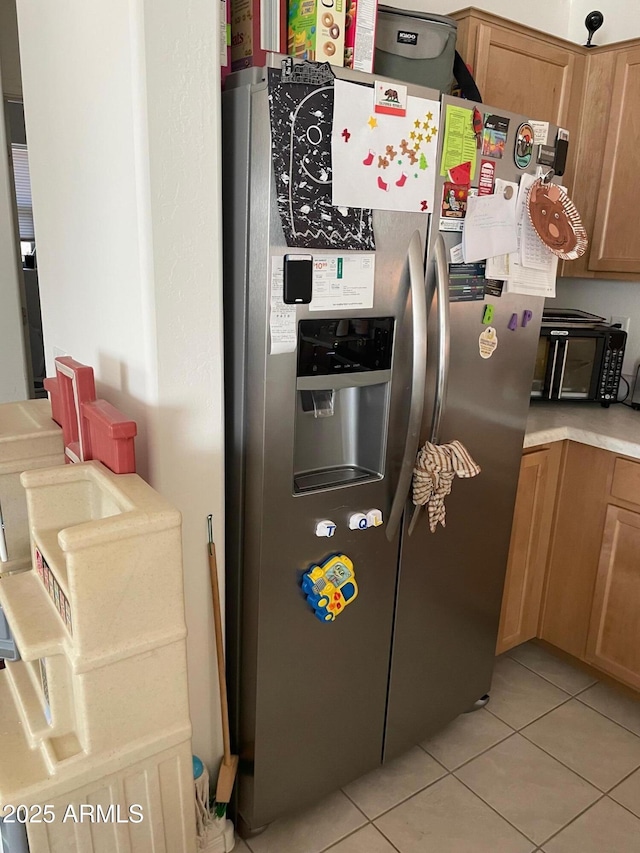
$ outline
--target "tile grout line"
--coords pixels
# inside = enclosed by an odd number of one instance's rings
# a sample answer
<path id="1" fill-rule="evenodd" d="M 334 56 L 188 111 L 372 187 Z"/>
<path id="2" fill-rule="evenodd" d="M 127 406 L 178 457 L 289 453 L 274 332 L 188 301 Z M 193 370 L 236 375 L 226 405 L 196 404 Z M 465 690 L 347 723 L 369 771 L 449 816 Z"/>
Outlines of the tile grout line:
<path id="1" fill-rule="evenodd" d="M 492 804 L 488 802 L 461 779 L 453 774 L 456 780 L 466 788 L 472 795 L 478 799 L 499 817 L 515 830 L 529 842 L 535 845 L 537 844 L 534 839 L 530 838 L 523 830 L 519 828 L 497 810 Z"/>
<path id="2" fill-rule="evenodd" d="M 639 738 L 640 738 L 640 734 L 617 720 L 614 719 L 598 709 L 589 704 L 583 700 L 578 697 L 583 694 L 578 694 L 574 698 L 582 704 L 587 707 L 599 714 L 608 720 L 618 725 L 622 728 Z"/>
<path id="3" fill-rule="evenodd" d="M 600 802 L 607 797 L 607 794 L 602 794 L 602 796 L 598 797 L 595 801 L 577 814 L 560 829 L 548 837 L 540 846 L 541 848 L 559 835 L 571 825 L 584 815 L 588 811 L 594 807 Z"/>
<path id="4" fill-rule="evenodd" d="M 608 795 L 596 788 L 600 796 L 583 809 L 559 829 L 543 841 L 539 846 L 540 847 L 547 843 L 585 813 Z M 480 795 L 468 786 L 462 779 L 457 779 L 484 803 L 503 819 L 512 826 L 522 835 L 534 844 L 538 844 L 535 840 L 531 838 L 521 829 L 516 826 Z"/>
<path id="5" fill-rule="evenodd" d="M 579 772 L 542 746 L 534 741 L 525 734 L 524 729 L 517 732 L 530 743 L 555 760 L 564 767 L 600 792 L 606 795 L 616 787 L 636 772 L 640 767 L 640 763 L 611 787 L 611 788 L 603 790 L 600 786 L 591 780 L 584 776 Z"/>
<path id="6" fill-rule="evenodd" d="M 600 714 L 607 719 L 615 723 L 640 738 L 639 733 L 609 716 L 580 698 L 585 693 L 596 685 L 601 684 L 607 687 L 609 686 L 595 678 L 594 682 L 582 688 L 570 696 Z M 567 693 L 568 691 L 561 687 L 556 683 L 547 678 L 538 671 L 510 655 L 508 651 L 504 654 L 511 660 L 519 664 L 526 669 L 535 674 L 553 686 Z"/>
<path id="7" fill-rule="evenodd" d="M 568 695 L 566 699 L 543 713 L 539 716 L 534 718 L 518 728 L 514 728 L 495 713 L 490 711 L 497 719 L 513 728 L 515 732 L 520 733 L 524 728 L 540 720 L 573 699 L 574 697 Z M 485 709 L 489 710 L 488 704 Z"/>
<path id="8" fill-rule="evenodd" d="M 411 799 L 444 779 L 448 776 L 452 775 L 452 772 L 442 765 L 443 770 L 445 771 L 443 775 L 432 781 L 420 789 L 415 791 L 393 805 L 381 812 L 373 818 L 366 818 L 372 823 L 384 816 L 397 807 L 407 802 Z M 357 805 L 346 792 L 343 791 L 350 801 Z M 428 752 L 429 758 L 434 758 Z"/>
<path id="9" fill-rule="evenodd" d="M 452 769 L 448 771 L 449 775 L 455 774 L 459 770 L 471 762 L 480 757 L 495 747 L 509 739 L 514 735 L 518 734 L 518 730 L 513 730 L 504 737 L 489 746 L 466 760 Z M 427 753 L 432 757 L 431 753 Z"/>
<path id="10" fill-rule="evenodd" d="M 509 659 L 519 664 L 529 671 L 537 675 L 548 683 L 566 693 L 570 693 L 566 689 L 550 679 L 537 670 L 527 664 L 512 656 L 507 652 L 506 654 Z M 595 684 L 600 683 L 596 678 L 593 682 L 582 688 L 575 693 L 568 694 L 574 697 L 594 686 Z M 576 670 L 576 672 L 580 672 L 580 670 Z"/>

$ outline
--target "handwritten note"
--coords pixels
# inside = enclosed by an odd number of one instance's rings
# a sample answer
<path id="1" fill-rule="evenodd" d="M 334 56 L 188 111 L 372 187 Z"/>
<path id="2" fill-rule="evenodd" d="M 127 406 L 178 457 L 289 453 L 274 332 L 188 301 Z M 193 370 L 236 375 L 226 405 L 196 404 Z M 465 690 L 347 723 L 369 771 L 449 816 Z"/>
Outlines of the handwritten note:
<path id="1" fill-rule="evenodd" d="M 465 263 L 473 262 L 500 255 L 517 251 L 518 245 L 513 203 L 502 195 L 473 196 L 468 199 L 467 212 L 463 233 L 463 251 Z"/>

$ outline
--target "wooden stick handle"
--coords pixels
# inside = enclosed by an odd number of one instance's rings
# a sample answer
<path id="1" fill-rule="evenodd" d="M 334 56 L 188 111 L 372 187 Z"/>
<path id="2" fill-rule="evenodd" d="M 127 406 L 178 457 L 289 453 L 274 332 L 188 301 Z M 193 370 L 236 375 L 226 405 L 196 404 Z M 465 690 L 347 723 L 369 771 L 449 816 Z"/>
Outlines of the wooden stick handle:
<path id="1" fill-rule="evenodd" d="M 213 604 L 213 610 L 218 672 L 222 724 L 223 744 L 223 763 L 228 766 L 231 762 L 230 737 L 226 677 L 221 606 L 219 590 L 215 546 L 212 541 L 209 546 L 209 563 Z"/>

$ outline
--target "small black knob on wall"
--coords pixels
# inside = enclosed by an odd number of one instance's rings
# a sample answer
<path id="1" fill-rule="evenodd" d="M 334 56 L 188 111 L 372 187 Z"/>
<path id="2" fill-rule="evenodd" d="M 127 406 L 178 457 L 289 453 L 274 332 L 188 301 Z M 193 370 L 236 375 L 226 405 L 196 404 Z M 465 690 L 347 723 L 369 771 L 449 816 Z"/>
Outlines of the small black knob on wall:
<path id="1" fill-rule="evenodd" d="M 585 20 L 585 25 L 589 33 L 587 42 L 584 46 L 590 47 L 595 46 L 591 44 L 594 33 L 601 27 L 604 21 L 604 15 L 599 11 L 592 11 L 587 16 Z"/>

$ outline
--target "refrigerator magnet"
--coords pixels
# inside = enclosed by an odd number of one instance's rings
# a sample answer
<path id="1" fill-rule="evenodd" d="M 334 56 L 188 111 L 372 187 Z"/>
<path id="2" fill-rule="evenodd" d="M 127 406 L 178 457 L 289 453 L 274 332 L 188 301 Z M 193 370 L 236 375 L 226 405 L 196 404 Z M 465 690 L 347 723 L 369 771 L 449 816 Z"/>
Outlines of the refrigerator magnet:
<path id="1" fill-rule="evenodd" d="M 524 122 L 517 128 L 514 156 L 515 163 L 518 168 L 523 170 L 527 168 L 531 162 L 533 153 L 534 141 L 534 130 L 529 122 Z"/>
<path id="2" fill-rule="evenodd" d="M 358 588 L 355 578 L 355 573 L 352 561 L 345 554 L 338 554 L 329 558 L 323 563 L 319 565 L 313 565 L 302 577 L 302 590 L 316 617 L 323 622 L 333 622 L 357 596 Z"/>
<path id="3" fill-rule="evenodd" d="M 484 359 L 488 359 L 492 356 L 498 345 L 498 339 L 495 327 L 489 326 L 479 334 L 479 350 L 480 356 Z"/>

